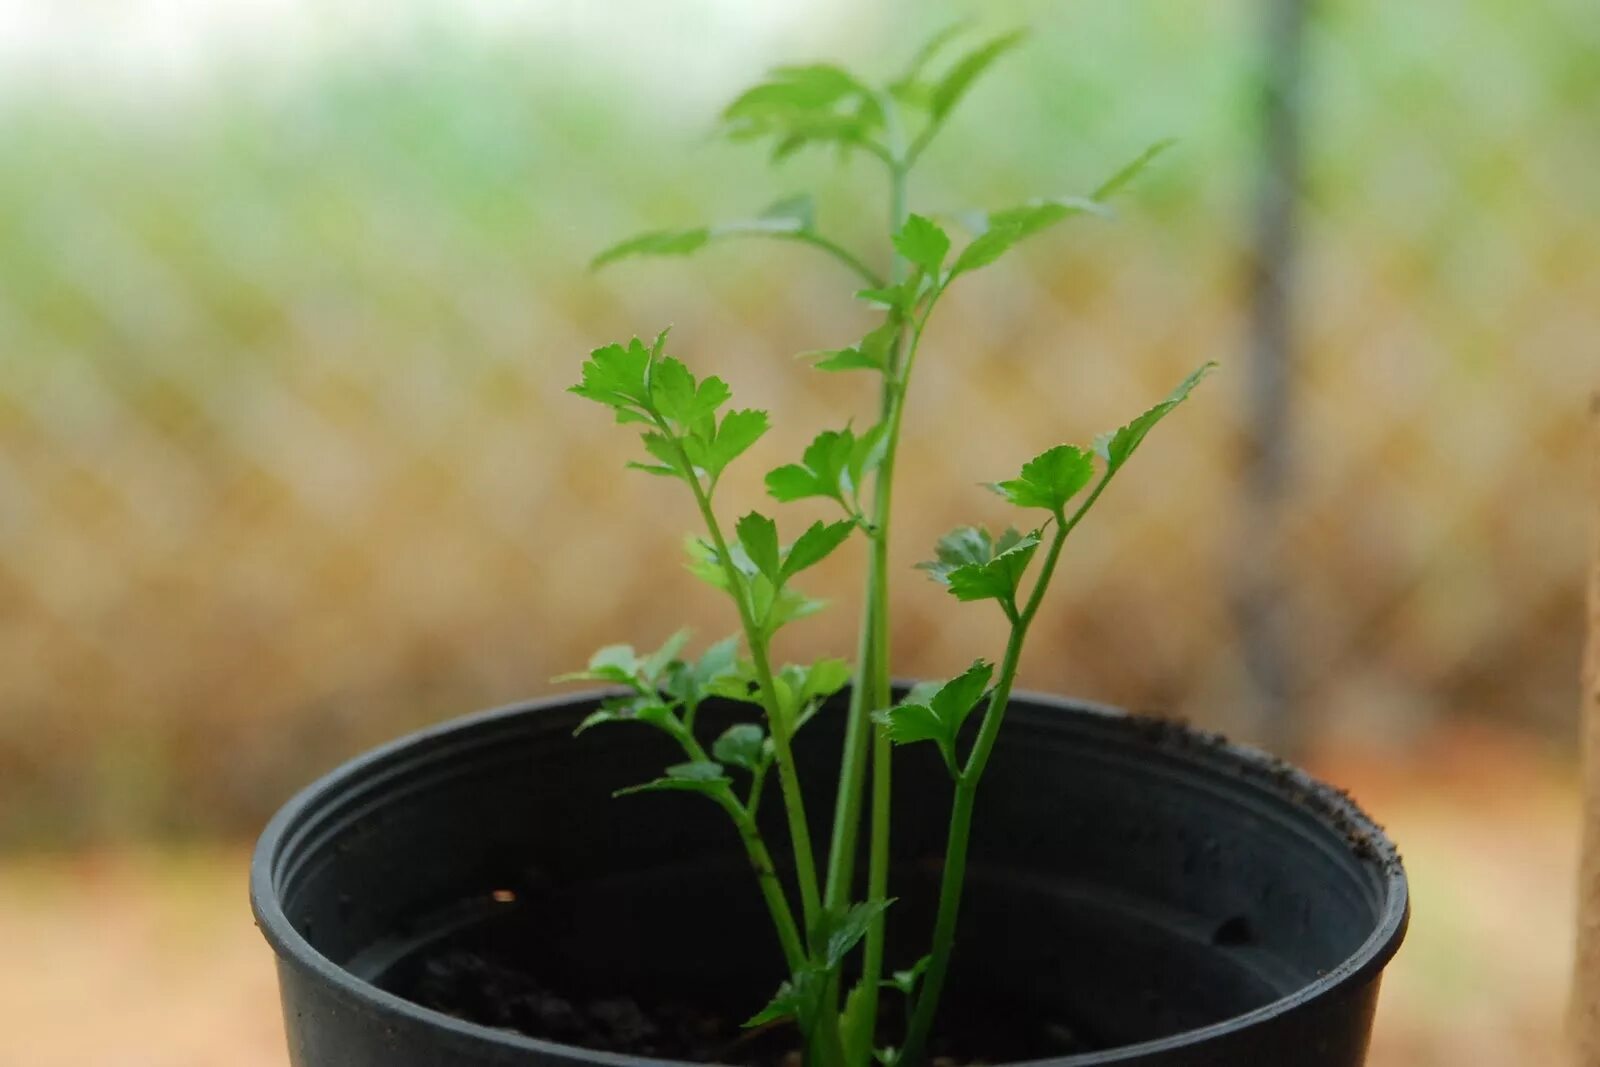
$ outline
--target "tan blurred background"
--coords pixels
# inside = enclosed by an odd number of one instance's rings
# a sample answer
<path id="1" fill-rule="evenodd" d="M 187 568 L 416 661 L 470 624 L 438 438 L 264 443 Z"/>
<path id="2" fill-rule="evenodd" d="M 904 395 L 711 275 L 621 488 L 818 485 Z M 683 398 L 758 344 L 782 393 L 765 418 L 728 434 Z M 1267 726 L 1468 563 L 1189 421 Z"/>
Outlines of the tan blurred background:
<path id="1" fill-rule="evenodd" d="M 796 456 L 813 432 L 871 412 L 865 380 L 810 372 L 794 353 L 851 342 L 869 322 L 839 270 L 799 248 L 730 243 L 689 260 L 584 269 L 594 251 L 634 230 L 746 217 L 784 193 L 815 191 L 824 228 L 880 259 L 878 176 L 815 153 L 777 167 L 710 136 L 717 107 L 771 63 L 829 56 L 889 75 L 923 37 L 965 10 L 956 3 L 363 2 L 139 0 L 117 5 L 0 0 L 0 1020 L 0 1064 L 281 1064 L 268 954 L 247 923 L 242 868 L 247 841 L 290 791 L 361 748 L 426 722 L 538 693 L 602 642 L 657 642 L 685 622 L 708 639 L 734 627 L 679 565 L 691 514 L 671 485 L 620 470 L 634 440 L 565 389 L 589 347 L 672 323 L 676 351 L 774 415 L 775 427 L 729 481 L 728 507 L 759 504 L 759 474 Z M 1153 139 L 1182 141 L 1123 203 L 1118 222 L 1069 222 L 963 286 L 941 310 L 919 367 L 901 467 L 894 646 L 901 675 L 938 674 L 1000 644 L 994 613 L 955 604 L 909 568 L 948 526 L 1008 516 L 979 486 L 1051 443 L 1083 440 L 1141 410 L 1202 359 L 1224 363 L 1078 534 L 1023 671 L 1026 684 L 1174 714 L 1288 749 L 1354 790 L 1397 835 L 1417 886 L 1417 920 L 1384 1002 L 1375 1067 L 1543 1062 L 1560 1011 L 1572 864 L 1572 755 L 1585 545 L 1585 413 L 1600 332 L 1600 24 L 1587 2 L 1324 3 L 1311 10 L 1295 62 L 1259 0 L 984 5 L 983 28 L 1033 25 L 1035 40 L 972 94 L 924 165 L 912 197 L 926 211 L 1004 206 L 1038 194 L 1082 193 Z M 1301 101 L 1296 264 L 1260 250 L 1262 205 L 1276 195 L 1262 99 L 1286 70 Z M 836 605 L 788 640 L 791 657 L 852 648 L 855 557 L 843 552 L 814 582 Z M 1291 297 L 1281 428 L 1262 415 L 1261 281 Z M 1285 463 L 1279 488 L 1262 488 L 1263 455 Z"/>

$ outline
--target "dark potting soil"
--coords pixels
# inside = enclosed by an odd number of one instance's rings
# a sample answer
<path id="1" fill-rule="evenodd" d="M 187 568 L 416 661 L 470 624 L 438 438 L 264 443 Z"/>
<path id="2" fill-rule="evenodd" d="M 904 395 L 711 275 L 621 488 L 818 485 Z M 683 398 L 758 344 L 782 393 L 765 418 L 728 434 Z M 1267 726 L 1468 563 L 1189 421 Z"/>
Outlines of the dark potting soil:
<path id="1" fill-rule="evenodd" d="M 410 962 L 401 980 L 385 984 L 416 1003 L 464 1020 L 554 1042 L 643 1057 L 757 1067 L 799 1067 L 797 1033 L 787 1022 L 747 1030 L 740 1025 L 750 1009 L 738 1013 L 669 996 L 637 997 L 621 992 L 575 994 L 542 980 L 517 963 L 476 947 L 444 946 Z M 929 1051 L 935 1067 L 972 1067 L 1093 1051 L 1100 1048 L 1066 1025 L 1021 1017 L 1002 1006 L 952 1000 Z M 885 1009 L 893 1008 L 893 992 L 885 991 Z"/>

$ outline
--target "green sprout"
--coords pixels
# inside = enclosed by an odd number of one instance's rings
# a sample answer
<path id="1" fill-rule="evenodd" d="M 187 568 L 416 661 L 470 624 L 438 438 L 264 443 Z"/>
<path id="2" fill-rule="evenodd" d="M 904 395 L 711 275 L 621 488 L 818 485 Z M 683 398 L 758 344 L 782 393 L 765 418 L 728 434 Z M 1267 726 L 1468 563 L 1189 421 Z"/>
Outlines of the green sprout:
<path id="1" fill-rule="evenodd" d="M 841 518 L 812 524 L 786 541 L 773 517 L 751 510 L 728 526 L 717 511 L 720 476 L 769 429 L 766 411 L 730 408 L 732 389 L 718 377 L 699 378 L 666 351 L 667 335 L 594 349 L 571 392 L 611 408 L 617 421 L 638 429 L 646 457 L 628 466 L 685 484 L 704 528 L 688 542 L 691 570 L 732 600 L 740 630 L 693 659 L 684 656 L 685 632 L 648 655 L 616 645 L 597 651 L 585 671 L 565 676 L 622 687 L 579 727 L 633 721 L 666 732 L 685 759 L 623 794 L 668 790 L 699 793 L 725 810 L 739 834 L 770 914 L 790 977 L 747 1026 L 792 1019 L 802 1035 L 808 1065 L 917 1067 L 925 1055 L 954 945 L 976 793 L 1004 718 L 1022 651 L 1069 537 L 1155 425 L 1186 398 L 1213 365 L 1201 366 L 1158 404 L 1086 447 L 1061 443 L 1041 453 L 991 489 L 1039 522 L 1022 531 L 963 527 L 941 538 L 924 570 L 960 601 L 994 601 L 1011 626 L 999 665 L 981 659 L 947 683 L 920 685 L 897 704 L 890 691 L 889 558 L 894 478 L 906 402 L 925 330 L 945 293 L 960 278 L 997 262 L 1015 245 L 1077 215 L 1109 215 L 1108 203 L 1171 145 L 1157 142 L 1089 193 L 957 216 L 970 235 L 959 245 L 939 221 L 908 209 L 908 175 L 977 79 L 1025 38 L 1020 31 L 996 36 L 950 59 L 965 29 L 954 26 L 931 39 L 896 77 L 879 86 L 829 63 L 781 67 L 733 101 L 721 116 L 728 138 L 769 145 L 774 161 L 816 146 L 881 162 L 889 186 L 886 270 L 819 230 L 811 197 L 786 197 L 751 220 L 637 235 L 598 254 L 595 268 L 632 256 L 688 255 L 729 238 L 768 238 L 805 244 L 835 259 L 863 286 L 854 295 L 880 311 L 883 318 L 855 344 L 809 355 L 819 372 L 866 372 L 879 380 L 879 421 L 860 433 L 848 427 L 819 432 L 798 460 L 768 472 L 765 487 L 777 503 L 820 497 L 837 503 Z M 945 860 L 928 954 L 884 978 L 885 927 L 889 917 L 890 778 L 893 746 L 927 742 L 935 744 L 954 783 Z M 774 667 L 773 644 L 782 627 L 821 608 L 795 582 L 859 531 L 869 547 L 855 669 L 838 659 Z M 795 764 L 793 740 L 827 698 L 850 686 L 832 837 L 820 867 Z M 793 878 L 781 876 L 755 818 L 773 768 L 786 817 Z M 700 705 L 713 696 L 755 705 L 759 720 L 735 724 L 705 747 L 694 722 Z M 906 998 L 908 1022 L 898 1049 L 877 1047 L 880 992 L 886 988 Z M 868 834 L 865 896 L 855 899 L 857 842 Z M 961 728 L 976 714 L 979 726 L 964 745 Z"/>

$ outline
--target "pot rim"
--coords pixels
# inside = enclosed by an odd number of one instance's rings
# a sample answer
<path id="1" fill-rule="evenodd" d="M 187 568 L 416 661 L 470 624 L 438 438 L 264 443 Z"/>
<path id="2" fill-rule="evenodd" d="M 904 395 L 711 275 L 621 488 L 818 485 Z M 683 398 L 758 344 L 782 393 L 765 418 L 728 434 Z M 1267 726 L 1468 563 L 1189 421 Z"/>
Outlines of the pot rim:
<path id="1" fill-rule="evenodd" d="M 1165 1037 L 1098 1052 L 1026 1061 L 1008 1065 L 1047 1064 L 1069 1067 L 1114 1064 L 1173 1050 L 1245 1029 L 1345 987 L 1363 985 L 1383 970 L 1398 950 L 1410 920 L 1409 887 L 1398 851 L 1383 829 L 1348 795 L 1261 749 L 1198 730 L 1179 722 L 1136 715 L 1102 703 L 1018 690 L 1011 700 L 1079 714 L 1091 720 L 1155 724 L 1167 735 L 1204 743 L 1182 749 L 1184 759 L 1254 772 L 1259 784 L 1298 808 L 1309 808 L 1305 798 L 1314 798 L 1317 816 L 1342 818 L 1364 835 L 1372 854 L 1355 858 L 1378 873 L 1384 895 L 1378 921 L 1364 942 L 1341 963 L 1294 992 L 1244 1014 Z M 588 691 L 520 701 L 457 717 L 405 734 L 342 763 L 299 790 L 267 823 L 253 851 L 249 877 L 251 906 L 257 925 L 279 958 L 321 978 L 328 987 L 362 1008 L 429 1024 L 457 1042 L 508 1047 L 560 1060 L 632 1067 L 672 1062 L 557 1043 L 467 1021 L 420 1005 L 375 986 L 324 956 L 297 931 L 284 912 L 278 884 L 283 848 L 302 817 L 361 773 L 415 746 L 492 723 L 599 699 L 607 690 Z M 1292 789 L 1302 793 L 1302 800 L 1287 795 Z"/>

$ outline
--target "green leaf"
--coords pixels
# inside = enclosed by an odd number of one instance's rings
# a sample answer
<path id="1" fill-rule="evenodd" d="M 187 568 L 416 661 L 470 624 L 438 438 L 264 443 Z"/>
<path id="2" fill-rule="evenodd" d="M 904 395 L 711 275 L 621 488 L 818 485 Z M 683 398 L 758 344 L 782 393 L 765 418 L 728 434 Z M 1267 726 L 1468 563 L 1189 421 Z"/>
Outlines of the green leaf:
<path id="1" fill-rule="evenodd" d="M 640 471 L 654 475 L 679 479 L 684 479 L 684 474 L 677 467 L 664 464 L 651 464 L 634 461 L 629 461 L 624 464 L 626 468 Z"/>
<path id="2" fill-rule="evenodd" d="M 602 647 L 592 656 L 585 670 L 557 676 L 553 681 L 562 682 L 578 680 L 601 681 L 628 686 L 645 701 L 656 701 L 655 693 L 664 683 L 668 670 L 689 638 L 691 632 L 686 629 L 674 633 L 658 650 L 640 658 L 631 645 L 619 644 Z M 598 712 L 585 721 L 581 729 L 598 722 L 630 718 L 646 718 L 643 705 L 612 709 L 619 714 L 603 715 Z"/>
<path id="3" fill-rule="evenodd" d="M 783 582 L 824 559 L 849 537 L 856 524 L 851 520 L 842 520 L 831 523 L 815 522 L 797 539 L 784 556 L 780 578 Z"/>
<path id="4" fill-rule="evenodd" d="M 809 194 L 801 193 L 782 198 L 774 202 L 761 212 L 762 219 L 783 219 L 796 221 L 798 230 L 812 230 L 816 223 L 816 214 L 814 198 Z"/>
<path id="5" fill-rule="evenodd" d="M 737 672 L 739 635 L 732 635 L 709 646 L 699 659 L 691 662 L 676 660 L 669 664 L 662 688 L 671 696 L 682 701 L 691 709 L 697 707 L 705 698 L 713 693 L 713 687 L 717 680 Z"/>
<path id="6" fill-rule="evenodd" d="M 943 685 L 932 697 L 931 706 L 936 715 L 950 726 L 952 736 L 958 733 L 966 718 L 987 690 L 993 673 L 993 665 L 982 660 L 976 660 L 969 669 Z"/>
<path id="7" fill-rule="evenodd" d="M 756 442 L 768 430 L 768 419 L 765 411 L 750 409 L 728 411 L 712 435 L 696 434 L 684 439 L 684 446 L 693 464 L 706 472 L 714 480 L 720 476 L 729 463 Z"/>
<path id="8" fill-rule="evenodd" d="M 803 969 L 781 984 L 777 992 L 767 1006 L 743 1024 L 744 1028 L 752 1028 L 789 1018 L 796 1019 L 803 1034 L 810 1032 L 827 983 L 827 974 L 822 968 L 813 966 Z"/>
<path id="9" fill-rule="evenodd" d="M 722 420 L 707 458 L 710 462 L 707 466 L 714 476 L 720 474 L 727 464 L 746 450 L 767 431 L 769 425 L 766 411 L 745 409 L 729 412 Z"/>
<path id="10" fill-rule="evenodd" d="M 741 94 L 723 112 L 726 134 L 736 142 L 769 137 L 774 141 L 773 157 L 779 160 L 812 143 L 832 143 L 845 150 L 866 144 L 882 126 L 882 111 L 872 92 L 849 73 L 836 66 L 821 63 L 777 68 L 762 82 Z"/>
<path id="11" fill-rule="evenodd" d="M 863 939 L 871 925 L 894 902 L 894 898 L 861 902 L 850 906 L 843 914 L 831 919 L 825 917 L 817 940 L 823 943 L 824 966 L 830 972 L 837 970 L 850 951 Z"/>
<path id="12" fill-rule="evenodd" d="M 754 677 L 753 667 L 737 655 L 739 636 L 733 635 L 709 646 L 699 659 L 692 662 L 674 661 L 668 671 L 662 687 L 669 696 L 681 702 L 686 708 L 684 726 L 692 729 L 694 713 L 707 697 L 720 696 L 759 704 L 750 692 Z"/>
<path id="13" fill-rule="evenodd" d="M 938 745 L 952 774 L 959 774 L 955 748 L 960 729 L 986 691 L 993 674 L 993 664 L 978 659 L 967 671 L 942 685 L 923 703 L 906 702 L 874 714 L 874 719 L 884 726 L 891 741 L 898 744 L 932 741 Z"/>
<path id="14" fill-rule="evenodd" d="M 1022 42 L 1028 36 L 1025 30 L 1017 30 L 992 39 L 977 47 L 958 60 L 934 86 L 930 95 L 929 108 L 934 126 L 941 124 L 970 89 L 977 79 L 996 60 Z"/>
<path id="15" fill-rule="evenodd" d="M 888 424 L 881 421 L 859 437 L 853 446 L 847 470 L 852 488 L 858 494 L 864 486 L 865 476 L 880 466 L 887 447 Z"/>
<path id="16" fill-rule="evenodd" d="M 1120 169 L 1097 188 L 1092 195 L 1092 200 L 1105 201 L 1116 195 L 1125 188 L 1153 162 L 1177 143 L 1175 138 L 1168 138 L 1156 142 L 1147 148 L 1138 156 Z"/>
<path id="17" fill-rule="evenodd" d="M 735 569 L 744 576 L 749 608 L 754 619 L 764 635 L 769 637 L 788 624 L 815 613 L 826 606 L 825 600 L 811 598 L 798 591 L 776 584 L 757 567 L 742 544 L 736 543 L 730 547 L 730 557 Z M 691 572 L 715 588 L 728 592 L 727 578 L 713 547 L 699 538 L 691 536 L 685 542 L 689 558 L 688 567 Z"/>
<path id="18" fill-rule="evenodd" d="M 742 1028 L 751 1029 L 796 1017 L 800 1011 L 801 1001 L 791 981 L 786 980 L 779 987 L 772 999 L 759 1011 L 742 1023 Z"/>
<path id="19" fill-rule="evenodd" d="M 921 741 L 934 741 L 943 748 L 947 743 L 946 734 L 942 724 L 930 706 L 919 703 L 903 703 L 889 709 L 884 709 L 873 713 L 874 720 L 884 727 L 891 740 L 897 744 L 906 744 Z"/>
<path id="20" fill-rule="evenodd" d="M 1104 203 L 1125 188 L 1155 160 L 1176 142 L 1170 139 L 1157 142 L 1103 183 L 1088 197 L 1060 197 L 1033 201 L 1017 207 L 994 212 L 960 216 L 978 236 L 960 253 L 951 271 L 952 278 L 990 264 L 1022 240 L 1073 216 L 1087 213 L 1110 217 L 1111 213 Z"/>
<path id="21" fill-rule="evenodd" d="M 602 647 L 592 655 L 585 670 L 557 675 L 551 680 L 558 683 L 574 681 L 601 681 L 624 685 L 640 691 L 645 689 L 637 678 L 638 661 L 634 648 L 626 644 L 615 644 Z"/>
<path id="22" fill-rule="evenodd" d="M 637 656 L 632 646 L 627 644 L 615 644 L 602 647 L 593 654 L 589 662 L 589 670 L 596 671 L 614 669 L 626 670 L 631 675 L 637 668 Z"/>
<path id="23" fill-rule="evenodd" d="M 669 666 L 677 660 L 680 653 L 692 635 L 692 631 L 687 628 L 682 628 L 670 636 L 659 648 L 640 659 L 637 672 L 641 681 L 648 686 L 655 687 L 660 685 Z"/>
<path id="24" fill-rule="evenodd" d="M 1106 477 L 1110 477 L 1129 459 L 1153 427 L 1172 410 L 1185 400 L 1199 383 L 1217 364 L 1213 361 L 1202 365 L 1188 376 L 1164 399 L 1118 430 L 1102 435 L 1095 440 L 1093 450 L 1105 460 L 1107 466 Z"/>
<path id="25" fill-rule="evenodd" d="M 661 255 L 686 255 L 694 253 L 705 246 L 711 238 L 710 228 L 705 226 L 683 229 L 650 231 L 630 237 L 608 247 L 594 257 L 590 263 L 590 269 L 597 270 L 613 262 L 633 256 Z"/>
<path id="26" fill-rule="evenodd" d="M 647 372 L 653 357 L 651 350 L 646 348 L 640 339 L 634 337 L 626 346 L 616 343 L 594 349 L 582 366 L 582 381 L 569 388 L 569 392 L 621 410 L 638 410 L 647 408 L 649 400 L 646 384 Z"/>
<path id="27" fill-rule="evenodd" d="M 883 323 L 870 332 L 855 346 L 842 349 L 803 353 L 804 357 L 819 357 L 813 366 L 819 369 L 833 371 L 863 369 L 883 371 L 887 369 L 894 344 L 898 334 L 898 323 L 892 315 Z"/>
<path id="28" fill-rule="evenodd" d="M 936 560 L 918 565 L 935 580 L 946 585 L 958 599 L 965 601 L 994 598 L 1010 608 L 1014 606 L 1017 586 L 1039 543 L 1038 533 L 1021 534 L 1010 528 L 997 540 L 991 538 L 987 531 L 976 527 L 961 527 L 942 538 L 936 546 Z"/>
<path id="29" fill-rule="evenodd" d="M 768 472 L 766 483 L 769 493 L 779 501 L 788 502 L 813 497 L 829 497 L 849 509 L 846 494 L 853 493 L 855 486 L 851 473 L 857 441 L 849 427 L 839 431 L 825 431 L 817 435 L 803 453 L 801 464 L 790 464 Z"/>
<path id="30" fill-rule="evenodd" d="M 1029 534 L 985 564 L 964 566 L 950 572 L 948 582 L 950 592 L 963 602 L 994 598 L 1007 605 L 1014 605 L 1019 583 L 1039 543 L 1037 534 Z"/>
<path id="31" fill-rule="evenodd" d="M 925 68 L 948 45 L 972 26 L 973 19 L 962 19 L 947 26 L 935 33 L 924 42 L 903 71 L 891 85 L 891 89 L 903 97 L 915 95 L 913 89 L 918 88 Z"/>
<path id="32" fill-rule="evenodd" d="M 959 255 L 949 274 L 953 278 L 988 265 L 999 258 L 1019 242 L 1068 218 L 1088 212 L 1103 213 L 1104 209 L 1088 199 L 1057 198 L 1035 202 L 973 218 L 974 227 L 983 230 Z"/>
<path id="33" fill-rule="evenodd" d="M 780 708 L 786 720 L 796 730 L 810 719 L 820 702 L 842 689 L 852 679 L 852 670 L 843 659 L 831 658 L 818 661 L 808 666 L 785 664 L 773 677 L 778 693 Z"/>
<path id="34" fill-rule="evenodd" d="M 663 465 L 679 472 L 684 472 L 683 460 L 679 453 L 678 446 L 672 437 L 652 431 L 641 434 L 641 439 L 647 451 Z"/>
<path id="35" fill-rule="evenodd" d="M 831 64 L 816 63 L 805 65 L 792 65 L 775 68 L 764 81 L 745 91 L 724 110 L 724 119 L 732 122 L 742 119 L 753 121 L 775 112 L 816 110 L 831 107 L 843 99 L 864 91 L 859 82 L 845 70 Z"/>
<path id="36" fill-rule="evenodd" d="M 887 309 L 900 309 L 905 305 L 907 298 L 907 292 L 904 285 L 896 285 L 862 289 L 855 292 L 854 297 Z"/>
<path id="37" fill-rule="evenodd" d="M 756 677 L 753 664 L 746 660 L 741 662 L 738 671 L 719 677 L 712 682 L 709 688 L 711 694 L 721 698 L 759 706 L 763 705 L 763 699 Z"/>
<path id="38" fill-rule="evenodd" d="M 640 722 L 651 725 L 677 737 L 679 724 L 672 707 L 651 696 L 634 696 L 608 699 L 602 702 L 599 708 L 583 719 L 572 733 L 576 736 L 597 725 L 626 722 Z"/>
<path id="39" fill-rule="evenodd" d="M 764 631 L 769 636 L 790 623 L 812 615 L 826 607 L 827 600 L 809 597 L 798 591 L 787 587 L 782 588 L 773 593 L 763 577 L 760 582 L 768 586 L 766 594 L 760 603 L 760 614 Z"/>
<path id="40" fill-rule="evenodd" d="M 708 761 L 696 761 L 667 767 L 665 777 L 638 785 L 616 790 L 612 796 L 622 796 L 646 792 L 675 791 L 695 792 L 719 800 L 725 797 L 731 782 L 719 764 Z"/>
<path id="41" fill-rule="evenodd" d="M 821 496 L 837 498 L 837 489 L 832 490 L 820 480 L 817 474 L 800 465 L 791 464 L 769 471 L 764 480 L 769 494 L 782 503 Z"/>
<path id="42" fill-rule="evenodd" d="M 950 247 L 950 239 L 943 229 L 929 219 L 920 215 L 911 214 L 893 240 L 895 249 L 909 261 L 930 275 L 938 275 Z"/>
<path id="43" fill-rule="evenodd" d="M 713 587 L 723 591 L 728 591 L 727 578 L 714 547 L 702 538 L 691 534 L 685 537 L 684 544 L 687 557 L 686 568 L 694 575 Z"/>
<path id="44" fill-rule="evenodd" d="M 768 236 L 781 237 L 811 229 L 814 224 L 814 203 L 808 195 L 800 194 L 777 201 L 764 210 L 759 217 L 688 228 L 651 231 L 628 238 L 605 249 L 591 260 L 590 269 L 597 270 L 621 259 L 642 256 L 690 255 L 721 239 L 750 236 Z"/>
<path id="45" fill-rule="evenodd" d="M 711 680 L 734 671 L 738 663 L 737 651 L 740 638 L 739 634 L 733 634 L 710 645 L 692 667 L 693 679 L 703 686 L 709 684 Z"/>
<path id="46" fill-rule="evenodd" d="M 856 434 L 847 426 L 841 430 L 826 430 L 812 438 L 804 453 L 800 454 L 800 461 L 823 482 L 830 486 L 835 499 L 850 488 L 843 477 L 850 466 L 850 459 L 856 445 Z"/>
<path id="47" fill-rule="evenodd" d="M 765 731 L 762 726 L 752 723 L 738 723 L 728 728 L 714 743 L 712 755 L 722 764 L 735 766 L 754 772 L 766 759 Z"/>
<path id="48" fill-rule="evenodd" d="M 813 365 L 817 369 L 827 371 L 869 370 L 881 371 L 885 369 L 883 363 L 855 347 L 842 349 L 821 351 L 807 354 L 819 357 Z"/>
<path id="49" fill-rule="evenodd" d="M 756 512 L 750 512 L 737 521 L 735 530 L 738 541 L 758 571 L 776 586 L 781 585 L 782 561 L 776 526 L 773 520 Z"/>
<path id="50" fill-rule="evenodd" d="M 931 962 L 931 955 L 924 955 L 913 964 L 910 968 L 894 971 L 889 980 L 885 984 L 893 987 L 909 997 L 914 993 L 917 984 Z"/>
<path id="51" fill-rule="evenodd" d="M 666 773 L 669 777 L 680 780 L 701 781 L 714 781 L 726 778 L 720 765 L 710 761 L 693 761 L 667 767 Z"/>
<path id="52" fill-rule="evenodd" d="M 998 483 L 992 488 L 1016 506 L 1045 508 L 1059 515 L 1067 502 L 1087 485 L 1094 475 L 1094 457 L 1092 452 L 1069 445 L 1061 445 L 1050 449 L 1024 464 L 1017 478 Z"/>
<path id="53" fill-rule="evenodd" d="M 939 539 L 935 546 L 936 560 L 917 564 L 917 568 L 928 571 L 935 580 L 944 583 L 951 570 L 970 564 L 981 564 L 990 561 L 998 551 L 1003 550 L 985 529 L 974 526 L 957 527 Z M 999 545 L 1009 547 L 1017 543 L 1022 536 L 1014 529 L 1008 529 L 1001 537 Z"/>
<path id="54" fill-rule="evenodd" d="M 804 680 L 799 689 L 800 700 L 807 701 L 821 699 L 831 696 L 843 688 L 852 679 L 852 672 L 848 663 L 840 658 L 826 658 L 813 663 L 805 672 Z"/>
<path id="55" fill-rule="evenodd" d="M 649 383 L 651 399 L 657 412 L 686 430 L 693 428 L 732 398 L 731 390 L 722 379 L 712 376 L 698 383 L 685 364 L 669 356 L 654 363 L 650 371 Z"/>

